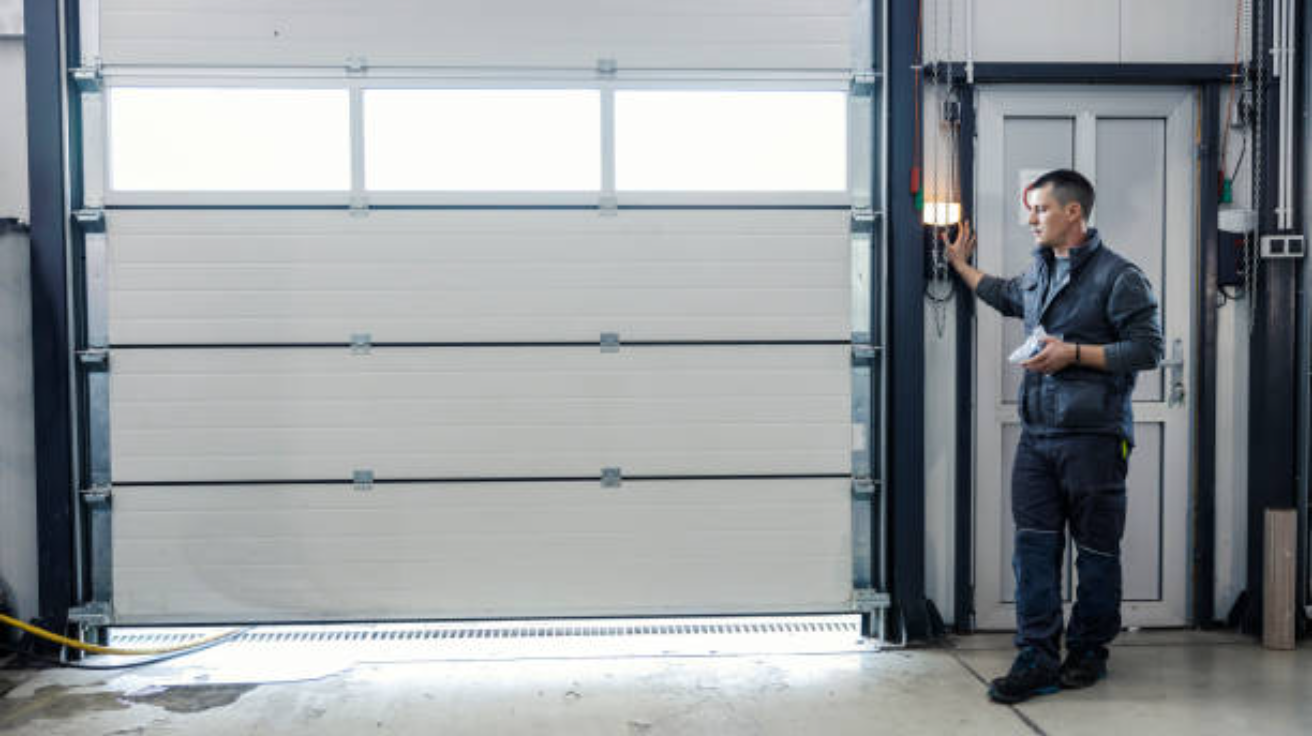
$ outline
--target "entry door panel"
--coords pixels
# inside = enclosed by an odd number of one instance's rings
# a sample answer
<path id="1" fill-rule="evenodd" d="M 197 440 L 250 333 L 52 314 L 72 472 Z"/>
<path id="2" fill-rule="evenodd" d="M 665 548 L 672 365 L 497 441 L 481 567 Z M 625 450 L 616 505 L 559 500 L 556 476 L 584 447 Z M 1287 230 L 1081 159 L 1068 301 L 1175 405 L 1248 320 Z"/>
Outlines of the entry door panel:
<path id="1" fill-rule="evenodd" d="M 1151 281 L 1161 304 L 1167 355 L 1188 355 L 1190 342 L 1194 186 L 1192 147 L 1194 100 L 1189 92 L 1175 89 L 1015 88 L 982 88 L 979 98 L 979 158 L 976 211 L 980 236 L 978 263 L 986 273 L 1012 277 L 1029 267 L 1034 246 L 1021 196 L 1025 184 L 1053 168 L 1075 168 L 1092 180 L 1098 193 L 1092 221 L 1106 244 L 1138 265 Z M 1185 602 L 1189 392 L 1183 382 L 1173 394 L 1174 373 L 1162 369 L 1140 373 L 1134 399 L 1136 446 L 1129 463 L 1129 510 L 1122 550 L 1126 625 L 1180 625 L 1185 623 Z M 1008 363 L 1005 357 L 1024 340 L 1023 324 L 983 306 L 977 311 L 976 520 L 976 624 L 983 629 L 1014 629 L 1013 529 L 1010 500 L 1011 465 L 1020 433 L 1016 402 L 1023 369 Z M 1070 602 L 1075 583 L 1071 554 L 1067 555 L 1063 597 Z"/>

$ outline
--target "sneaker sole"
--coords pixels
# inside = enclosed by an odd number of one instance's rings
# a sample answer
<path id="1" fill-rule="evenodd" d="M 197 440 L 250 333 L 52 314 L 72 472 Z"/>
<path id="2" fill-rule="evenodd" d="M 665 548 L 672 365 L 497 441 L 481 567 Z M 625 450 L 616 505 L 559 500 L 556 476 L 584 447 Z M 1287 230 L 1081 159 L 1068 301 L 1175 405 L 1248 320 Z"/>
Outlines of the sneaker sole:
<path id="1" fill-rule="evenodd" d="M 994 689 L 990 688 L 988 692 L 989 697 L 996 703 L 1011 705 L 1023 702 L 1033 697 L 1039 696 L 1056 694 L 1060 692 L 1061 688 L 1058 684 L 1040 688 L 1023 695 L 1012 697 L 999 694 Z"/>
<path id="2" fill-rule="evenodd" d="M 1068 690 L 1076 690 L 1091 687 L 1107 677 L 1105 673 L 1100 675 L 1092 681 L 1069 681 L 1062 679 L 1060 683 L 1061 689 Z"/>

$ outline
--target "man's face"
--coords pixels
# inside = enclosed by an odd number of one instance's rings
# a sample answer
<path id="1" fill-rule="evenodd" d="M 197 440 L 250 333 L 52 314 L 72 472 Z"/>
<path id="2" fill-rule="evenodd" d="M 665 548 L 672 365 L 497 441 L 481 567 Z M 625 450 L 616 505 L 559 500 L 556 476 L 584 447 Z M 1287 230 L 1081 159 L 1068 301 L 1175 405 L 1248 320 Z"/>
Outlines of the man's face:
<path id="1" fill-rule="evenodd" d="M 1049 248 L 1068 244 L 1073 234 L 1080 232 L 1082 224 L 1081 207 L 1074 201 L 1063 205 L 1053 196 L 1053 185 L 1048 184 L 1028 192 L 1029 210 L 1029 225 L 1037 244 Z"/>

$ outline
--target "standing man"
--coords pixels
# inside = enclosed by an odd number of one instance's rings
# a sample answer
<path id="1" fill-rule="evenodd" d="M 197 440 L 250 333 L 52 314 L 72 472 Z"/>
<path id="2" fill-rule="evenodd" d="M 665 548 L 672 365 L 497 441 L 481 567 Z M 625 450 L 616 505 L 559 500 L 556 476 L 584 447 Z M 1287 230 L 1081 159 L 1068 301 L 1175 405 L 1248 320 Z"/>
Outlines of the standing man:
<path id="1" fill-rule="evenodd" d="M 1015 534 L 1014 558 L 1018 656 L 1007 675 L 993 680 L 988 693 L 995 702 L 1014 703 L 1064 688 L 1085 688 L 1106 675 L 1107 646 L 1119 631 L 1122 588 L 1120 543 L 1125 524 L 1127 463 L 1133 443 L 1132 397 L 1137 371 L 1155 369 L 1162 359 L 1163 343 L 1157 304 L 1150 284 L 1141 270 L 1106 246 L 1087 222 L 1094 205 L 1094 189 L 1085 177 L 1071 170 L 1054 170 L 1035 180 L 1028 191 L 1029 223 L 1038 247 L 1031 268 L 1013 279 L 990 277 L 969 264 L 976 240 L 967 222 L 946 250 L 950 264 L 980 299 L 1008 317 L 1023 318 L 1028 335 L 1040 327 L 1047 333 L 1038 352 L 1020 364 L 1025 370 L 1018 400 L 1023 430 L 1014 461 L 1011 492 Z M 1066 528 L 1077 546 L 1078 589 L 1066 636 L 1066 659 L 1060 658 L 1063 617 L 1061 583 Z"/>

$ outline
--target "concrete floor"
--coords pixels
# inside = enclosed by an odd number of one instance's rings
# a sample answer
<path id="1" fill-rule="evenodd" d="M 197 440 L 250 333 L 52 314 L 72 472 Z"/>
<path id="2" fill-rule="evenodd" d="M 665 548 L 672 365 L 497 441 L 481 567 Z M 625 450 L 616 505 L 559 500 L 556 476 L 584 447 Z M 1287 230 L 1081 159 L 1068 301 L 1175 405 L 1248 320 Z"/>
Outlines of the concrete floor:
<path id="1" fill-rule="evenodd" d="M 702 656 L 641 656 L 422 661 L 317 666 L 283 655 L 261 664 L 264 677 L 250 669 L 187 659 L 129 671 L 104 672 L 0 667 L 0 733 L 16 736 L 275 733 L 280 734 L 717 734 L 1100 734 L 1305 734 L 1312 730 L 1312 645 L 1293 652 L 1266 652 L 1248 638 L 1191 632 L 1138 632 L 1122 636 L 1114 650 L 1110 679 L 1091 689 L 1048 696 L 1012 709 L 987 702 L 983 681 L 1006 670 L 1012 655 L 1007 636 L 989 635 L 959 638 L 944 648 L 807 654 L 745 654 Z"/>

